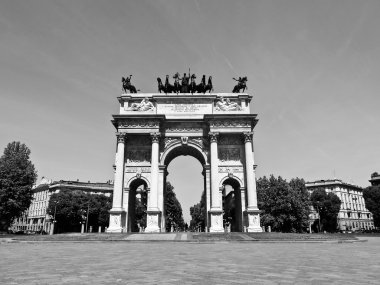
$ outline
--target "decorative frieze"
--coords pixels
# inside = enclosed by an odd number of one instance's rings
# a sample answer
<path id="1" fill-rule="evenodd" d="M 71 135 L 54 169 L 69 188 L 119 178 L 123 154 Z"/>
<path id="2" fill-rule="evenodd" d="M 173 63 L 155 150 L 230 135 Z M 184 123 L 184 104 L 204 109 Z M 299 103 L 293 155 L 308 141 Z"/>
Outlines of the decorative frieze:
<path id="1" fill-rule="evenodd" d="M 126 167 L 125 170 L 126 173 L 150 173 L 151 168 L 149 167 Z"/>
<path id="2" fill-rule="evenodd" d="M 223 167 L 219 167 L 218 170 L 219 173 L 242 173 L 244 171 L 243 167 L 238 167 L 227 166 Z"/>
<path id="3" fill-rule="evenodd" d="M 210 123 L 210 127 L 251 127 L 251 121 L 249 120 L 228 119 L 227 119 L 223 119 L 225 120 L 211 120 Z"/>
<path id="4" fill-rule="evenodd" d="M 118 127 L 121 128 L 158 128 L 159 126 L 159 121 L 157 120 L 122 120 L 118 122 Z"/>

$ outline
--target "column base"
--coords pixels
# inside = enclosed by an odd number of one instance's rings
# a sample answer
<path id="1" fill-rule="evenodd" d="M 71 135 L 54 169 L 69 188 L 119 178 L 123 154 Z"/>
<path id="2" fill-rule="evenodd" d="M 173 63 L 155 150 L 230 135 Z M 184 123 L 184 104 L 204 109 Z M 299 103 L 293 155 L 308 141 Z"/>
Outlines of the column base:
<path id="1" fill-rule="evenodd" d="M 126 229 L 126 218 L 127 214 L 125 210 L 121 209 L 116 209 L 114 208 L 110 210 L 110 215 L 109 226 L 107 229 L 107 233 L 121 233 L 125 231 Z"/>
<path id="2" fill-rule="evenodd" d="M 157 209 L 158 210 L 154 209 L 155 210 L 148 210 L 147 213 L 147 226 L 145 230 L 146 233 L 157 233 L 161 232 L 160 226 L 160 221 L 161 211 Z"/>
<path id="3" fill-rule="evenodd" d="M 248 220 L 248 226 L 247 231 L 250 232 L 263 232 L 261 227 L 260 226 L 260 212 L 262 212 L 258 209 L 249 209 L 247 210 Z"/>
<path id="4" fill-rule="evenodd" d="M 210 210 L 211 222 L 211 226 L 209 232 L 212 233 L 217 233 L 224 232 L 223 223 L 223 211 L 220 209 L 212 209 Z"/>

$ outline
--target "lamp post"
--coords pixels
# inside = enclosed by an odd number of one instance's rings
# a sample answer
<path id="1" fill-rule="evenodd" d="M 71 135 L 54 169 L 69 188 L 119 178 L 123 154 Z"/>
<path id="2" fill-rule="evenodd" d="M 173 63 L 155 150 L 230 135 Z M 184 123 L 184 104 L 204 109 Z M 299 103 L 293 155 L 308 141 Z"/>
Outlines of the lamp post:
<path id="1" fill-rule="evenodd" d="M 318 230 L 319 234 L 321 230 L 320 217 L 320 211 L 319 210 L 320 204 L 319 200 L 316 204 L 317 204 L 318 219 Z"/>
<path id="2" fill-rule="evenodd" d="M 87 214 L 86 219 L 86 233 L 88 233 L 88 224 L 89 210 L 89 206 L 90 202 L 88 202 Z"/>
<path id="3" fill-rule="evenodd" d="M 55 206 L 54 211 L 53 222 L 52 227 L 50 231 L 50 235 L 53 235 L 54 233 L 56 221 L 56 211 L 57 205 L 59 202 L 60 201 L 55 201 Z"/>

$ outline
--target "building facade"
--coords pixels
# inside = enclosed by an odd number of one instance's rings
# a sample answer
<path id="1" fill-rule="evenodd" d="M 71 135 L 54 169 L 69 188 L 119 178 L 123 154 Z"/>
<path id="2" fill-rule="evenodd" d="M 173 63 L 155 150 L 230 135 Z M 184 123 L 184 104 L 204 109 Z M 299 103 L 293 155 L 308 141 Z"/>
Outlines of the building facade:
<path id="1" fill-rule="evenodd" d="M 64 189 L 79 190 L 92 194 L 97 195 L 101 194 L 110 197 L 113 191 L 113 185 L 111 182 L 101 183 L 82 182 L 76 181 L 66 181 L 62 180 L 58 181 L 54 181 L 42 177 L 42 178 L 39 184 L 33 187 L 33 199 L 29 208 L 22 216 L 15 220 L 10 229 L 14 231 L 43 231 L 50 233 L 52 229 L 53 220 L 53 216 L 49 215 L 47 211 L 51 195 Z"/>
<path id="2" fill-rule="evenodd" d="M 310 194 L 316 189 L 323 188 L 327 193 L 332 192 L 338 196 L 341 201 L 340 211 L 338 215 L 338 226 L 340 231 L 353 231 L 374 229 L 373 217 L 371 212 L 368 211 L 365 206 L 365 202 L 363 196 L 363 189 L 358 186 L 343 182 L 338 179 L 333 179 L 329 180 L 320 180 L 312 182 L 306 182 L 306 186 Z M 313 207 L 310 217 L 311 217 L 311 223 L 318 219 L 318 214 Z"/>

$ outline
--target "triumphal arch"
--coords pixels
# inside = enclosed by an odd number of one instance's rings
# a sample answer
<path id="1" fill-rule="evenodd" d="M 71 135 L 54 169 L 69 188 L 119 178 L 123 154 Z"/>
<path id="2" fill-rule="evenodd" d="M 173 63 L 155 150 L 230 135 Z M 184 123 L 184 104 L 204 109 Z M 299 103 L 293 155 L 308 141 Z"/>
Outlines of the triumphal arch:
<path id="1" fill-rule="evenodd" d="M 110 221 L 108 232 L 124 232 L 131 231 L 133 208 L 131 200 L 137 188 L 142 185 L 147 193 L 146 227 L 145 232 L 165 232 L 164 201 L 167 167 L 176 156 L 189 155 L 197 159 L 203 167 L 204 184 L 207 212 L 206 224 L 208 232 L 224 232 L 223 221 L 224 207 L 223 192 L 227 184 L 233 189 L 236 204 L 235 213 L 237 231 L 261 232 L 259 210 L 257 206 L 257 200 L 253 140 L 253 130 L 257 122 L 257 115 L 249 113 L 252 96 L 246 93 L 221 93 L 199 94 L 184 93 L 174 94 L 146 93 L 124 94 L 118 98 L 120 109 L 119 114 L 113 116 L 112 122 L 116 129 L 117 146 L 116 150 L 113 206 L 110 212 Z"/>

